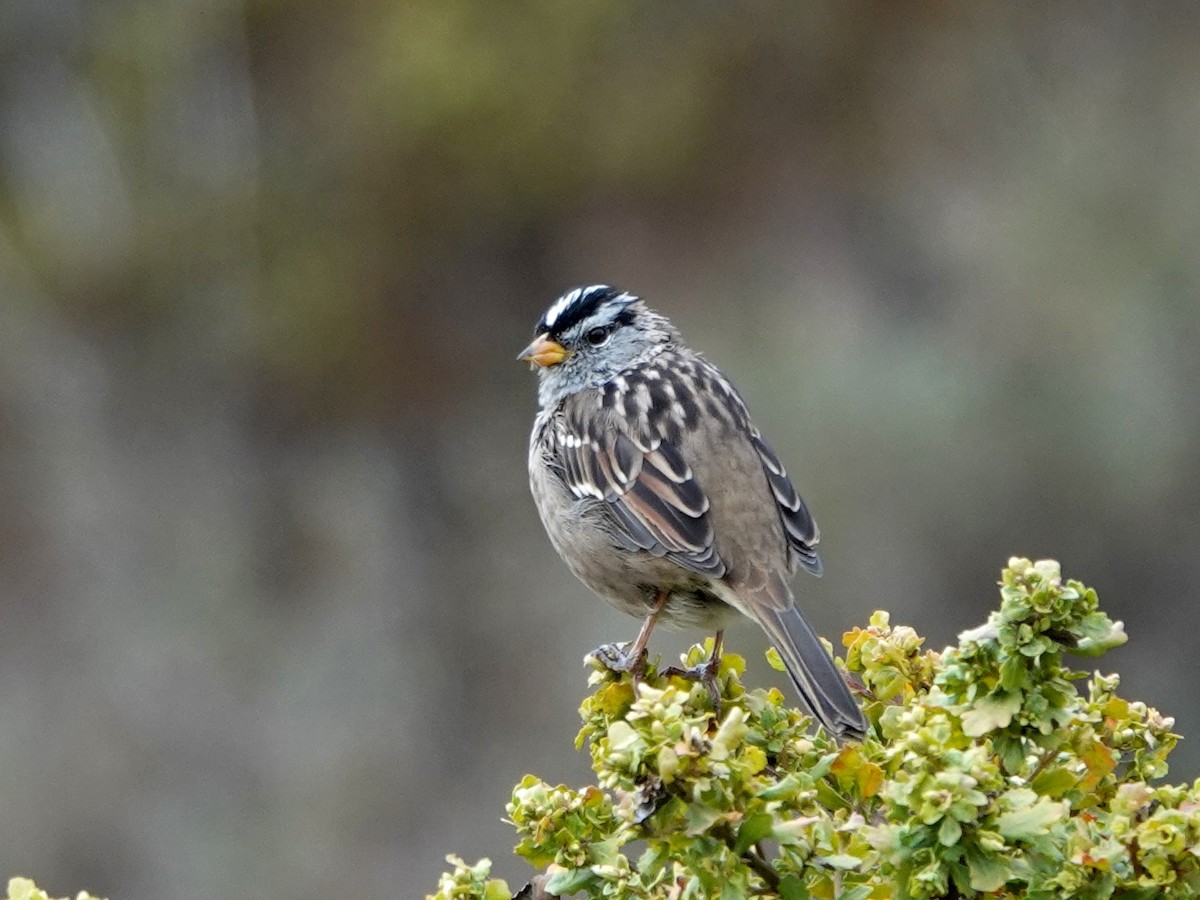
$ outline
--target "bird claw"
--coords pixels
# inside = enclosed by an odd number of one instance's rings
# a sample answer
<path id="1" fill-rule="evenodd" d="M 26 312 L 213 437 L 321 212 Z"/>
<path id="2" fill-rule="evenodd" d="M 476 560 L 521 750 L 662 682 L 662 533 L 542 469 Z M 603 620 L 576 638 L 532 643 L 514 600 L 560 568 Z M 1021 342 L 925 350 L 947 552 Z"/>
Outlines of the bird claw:
<path id="1" fill-rule="evenodd" d="M 720 663 L 720 657 L 714 657 L 701 664 L 687 668 L 671 667 L 663 671 L 663 675 L 680 677 L 687 680 L 701 683 L 706 689 L 712 703 L 715 718 L 720 718 L 721 708 L 720 692 L 718 682 L 718 678 Z"/>
<path id="2" fill-rule="evenodd" d="M 628 673 L 632 675 L 635 680 L 640 680 L 645 673 L 647 658 L 647 654 L 644 649 L 634 658 L 626 649 L 630 644 L 609 643 L 596 648 L 591 654 L 602 666 L 612 672 L 619 674 Z"/>

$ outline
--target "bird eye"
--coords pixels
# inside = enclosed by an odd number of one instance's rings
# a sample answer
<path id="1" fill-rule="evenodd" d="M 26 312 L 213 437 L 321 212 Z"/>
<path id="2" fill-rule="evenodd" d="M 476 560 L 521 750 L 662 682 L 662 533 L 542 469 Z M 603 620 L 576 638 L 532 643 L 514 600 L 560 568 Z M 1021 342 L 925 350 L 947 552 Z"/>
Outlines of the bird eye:
<path id="1" fill-rule="evenodd" d="M 589 344 L 594 347 L 598 347 L 604 345 L 608 340 L 610 336 L 610 332 L 607 328 L 601 327 L 595 327 L 586 332 L 585 338 Z"/>

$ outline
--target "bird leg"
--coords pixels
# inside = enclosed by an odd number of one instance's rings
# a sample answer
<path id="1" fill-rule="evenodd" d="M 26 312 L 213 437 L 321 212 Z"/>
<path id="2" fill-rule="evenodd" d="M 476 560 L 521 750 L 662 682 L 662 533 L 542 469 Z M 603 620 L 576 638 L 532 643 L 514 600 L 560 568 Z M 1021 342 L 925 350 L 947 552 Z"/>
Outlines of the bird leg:
<path id="1" fill-rule="evenodd" d="M 628 650 L 624 650 L 624 645 L 606 644 L 596 649 L 593 654 L 599 662 L 611 671 L 618 672 L 629 672 L 636 680 L 641 678 L 644 673 L 646 661 L 646 647 L 651 632 L 669 597 L 669 591 L 660 590 L 656 596 L 653 609 L 644 620 L 636 639 Z"/>
<path id="2" fill-rule="evenodd" d="M 715 635 L 712 651 L 707 661 L 696 666 L 685 669 L 670 667 L 663 673 L 669 676 L 677 676 L 703 684 L 707 690 L 713 705 L 714 713 L 719 719 L 720 713 L 720 693 L 717 679 L 719 672 L 723 642 L 723 630 L 718 630 Z"/>

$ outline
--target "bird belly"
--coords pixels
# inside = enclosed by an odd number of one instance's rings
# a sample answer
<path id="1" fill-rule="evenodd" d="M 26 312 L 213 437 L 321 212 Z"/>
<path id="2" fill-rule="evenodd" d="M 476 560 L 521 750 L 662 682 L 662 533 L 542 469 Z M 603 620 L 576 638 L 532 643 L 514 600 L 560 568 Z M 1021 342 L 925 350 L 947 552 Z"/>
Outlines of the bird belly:
<path id="1" fill-rule="evenodd" d="M 719 596 L 727 591 L 726 586 L 646 551 L 631 551 L 620 545 L 611 533 L 608 516 L 599 500 L 575 500 L 549 468 L 535 459 L 531 459 L 530 479 L 542 481 L 541 489 L 534 491 L 539 513 L 550 541 L 573 574 L 595 593 L 626 614 L 642 619 L 652 611 L 661 590 L 669 591 L 668 600 L 660 616 L 660 622 L 669 626 L 717 628 L 733 610 Z"/>

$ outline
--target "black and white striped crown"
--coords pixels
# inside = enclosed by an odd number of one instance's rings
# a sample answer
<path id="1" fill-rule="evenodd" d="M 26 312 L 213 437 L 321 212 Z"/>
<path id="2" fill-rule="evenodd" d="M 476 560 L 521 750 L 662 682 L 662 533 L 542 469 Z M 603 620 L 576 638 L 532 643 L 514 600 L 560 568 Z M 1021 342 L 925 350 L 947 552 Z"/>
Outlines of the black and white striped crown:
<path id="1" fill-rule="evenodd" d="M 547 333 L 554 335 L 563 333 L 591 317 L 602 307 L 609 304 L 618 304 L 624 307 L 637 302 L 639 298 L 618 288 L 607 285 L 598 284 L 574 288 L 564 293 L 551 305 L 539 322 L 535 330 L 536 334 Z"/>

